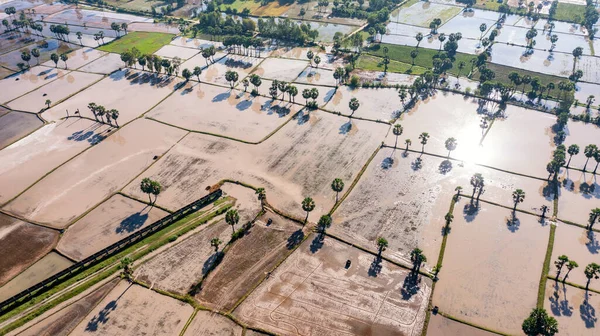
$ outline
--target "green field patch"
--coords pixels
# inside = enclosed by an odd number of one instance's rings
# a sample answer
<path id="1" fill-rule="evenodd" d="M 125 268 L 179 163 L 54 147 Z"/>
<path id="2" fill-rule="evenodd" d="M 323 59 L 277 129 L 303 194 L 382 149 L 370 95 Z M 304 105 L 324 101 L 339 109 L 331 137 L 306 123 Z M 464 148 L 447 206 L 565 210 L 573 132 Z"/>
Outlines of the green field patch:
<path id="1" fill-rule="evenodd" d="M 428 69 L 418 66 L 413 66 L 409 63 L 399 62 L 391 59 L 388 65 L 388 72 L 396 73 L 411 74 L 419 75 L 424 73 Z M 384 66 L 382 58 L 366 54 L 362 54 L 358 60 L 357 64 L 357 68 L 370 71 L 384 71 Z"/>
<path id="2" fill-rule="evenodd" d="M 165 45 L 169 44 L 174 36 L 174 34 L 151 32 L 130 32 L 124 36 L 98 48 L 98 50 L 115 53 L 122 53 L 127 50 L 131 49 L 135 47 L 143 54 L 152 54 Z"/>

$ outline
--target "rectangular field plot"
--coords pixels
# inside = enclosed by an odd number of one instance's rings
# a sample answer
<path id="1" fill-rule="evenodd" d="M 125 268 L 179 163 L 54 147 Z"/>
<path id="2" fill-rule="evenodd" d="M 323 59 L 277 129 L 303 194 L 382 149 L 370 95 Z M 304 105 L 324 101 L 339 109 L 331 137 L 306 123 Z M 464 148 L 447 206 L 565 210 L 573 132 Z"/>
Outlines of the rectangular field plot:
<path id="1" fill-rule="evenodd" d="M 167 212 L 119 195 L 114 195 L 68 228 L 63 234 L 57 248 L 62 253 L 76 260 L 81 260 L 126 237 L 148 225 L 166 216 Z"/>
<path id="2" fill-rule="evenodd" d="M 208 48 L 213 45 L 215 48 L 219 48 L 223 47 L 222 42 L 204 40 L 200 39 L 193 38 L 189 38 L 178 36 L 173 39 L 170 43 L 171 45 L 176 46 L 201 49 Z"/>
<path id="3" fill-rule="evenodd" d="M 379 263 L 373 262 L 376 257 L 327 237 L 323 242 L 319 242 L 316 235 L 312 235 L 281 265 L 235 310 L 234 315 L 251 326 L 259 327 L 283 335 L 419 335 L 424 321 L 429 296 L 431 292 L 431 281 L 426 277 L 410 275 L 408 270 L 402 269 L 384 261 Z M 350 268 L 345 267 L 347 259 L 351 262 Z"/>
<path id="4" fill-rule="evenodd" d="M 8 52 L 14 50 L 20 49 L 31 43 L 37 42 L 43 39 L 43 37 L 32 35 L 24 35 L 18 34 L 14 32 L 4 33 L 0 34 L 0 53 Z"/>
<path id="5" fill-rule="evenodd" d="M 583 173 L 579 171 L 569 170 L 564 169 L 559 176 L 561 182 L 559 192 L 559 209 L 558 218 L 576 223 L 582 225 L 588 225 L 589 221 L 589 214 L 592 209 L 598 207 L 600 200 L 600 185 L 596 176 L 589 173 Z"/>
<path id="6" fill-rule="evenodd" d="M 232 55 L 228 55 L 219 59 L 219 55 L 215 55 L 215 62 L 209 65 L 208 68 L 204 69 L 200 78 L 200 82 L 207 82 L 229 86 L 229 82 L 226 81 L 225 76 L 226 72 L 230 70 L 238 73 L 239 81 L 246 77 L 263 59 L 249 56 Z M 194 61 L 194 64 L 202 66 L 203 57 L 197 55 L 189 61 L 183 64 L 181 68 L 187 68 L 191 69 L 194 68 L 186 63 Z"/>
<path id="7" fill-rule="evenodd" d="M 301 108 L 297 105 L 288 102 L 259 97 L 254 97 L 247 93 L 232 90 L 221 87 L 200 83 L 172 95 L 148 113 L 147 117 L 190 130 L 211 133 L 253 142 L 257 142 L 263 139 L 295 114 Z"/>
<path id="8" fill-rule="evenodd" d="M 219 314 L 200 310 L 196 315 L 193 320 L 187 328 L 184 336 L 210 335 L 219 336 L 242 336 L 244 329 L 226 317 Z M 245 335 L 249 335 L 247 331 Z"/>
<path id="9" fill-rule="evenodd" d="M 117 284 L 120 279 L 115 278 L 95 289 L 85 296 L 64 308 L 54 312 L 50 310 L 51 315 L 47 317 L 34 319 L 31 324 L 24 331 L 15 334 L 19 336 L 66 336 L 79 324 Z"/>
<path id="10" fill-rule="evenodd" d="M 16 141 L 26 135 L 32 132 L 43 125 L 43 121 L 34 114 L 14 112 L 10 112 L 6 114 L 0 114 L 0 149 L 5 147 Z"/>
<path id="11" fill-rule="evenodd" d="M 119 113 L 118 124 L 122 125 L 142 115 L 174 91 L 175 86 L 180 80 L 173 77 L 159 76 L 146 72 L 127 69 L 114 73 L 86 89 L 71 97 L 67 100 L 43 112 L 42 116 L 47 120 L 57 120 L 65 116 L 65 110 L 74 111 L 79 110 L 82 115 L 91 118 L 95 117 L 87 107 L 89 103 L 93 102 L 108 109 L 117 109 Z"/>
<path id="12" fill-rule="evenodd" d="M 173 45 L 166 45 L 154 53 L 156 55 L 167 58 L 173 58 L 178 57 L 183 60 L 186 60 L 190 58 L 199 53 L 199 50 L 185 47 L 181 47 Z"/>
<path id="13" fill-rule="evenodd" d="M 0 190 L 0 203 L 4 203 L 16 196 L 32 184 L 57 167 L 90 146 L 99 143 L 108 135 L 107 131 L 109 127 L 89 120 L 76 118 L 64 120 L 56 123 L 46 125 L 24 138 L 3 149 L 0 153 L 0 184 L 4 186 Z M 3 116 L 0 120 L 9 116 Z"/>
<path id="14" fill-rule="evenodd" d="M 473 327 L 444 317 L 439 314 L 432 314 L 429 321 L 427 332 L 427 336 L 493 336 L 497 334 L 475 328 Z"/>
<path id="15" fill-rule="evenodd" d="M 71 266 L 73 263 L 66 258 L 54 252 L 51 252 L 39 260 L 0 288 L 0 302 L 5 300 L 36 284 L 61 271 Z"/>
<path id="16" fill-rule="evenodd" d="M 2 214 L 0 214 L 0 231 L 2 234 L 0 237 L 0 252 L 3 256 L 0 260 L 0 286 L 2 286 L 15 276 L 20 273 L 41 258 L 52 249 L 58 240 L 59 234 L 57 231 L 27 223 Z"/>
<path id="17" fill-rule="evenodd" d="M 582 286 L 586 285 L 587 279 L 584 273 L 585 266 L 593 262 L 597 263 L 600 256 L 600 233 L 569 225 L 559 222 L 557 227 L 552 256 L 552 262 L 556 261 L 560 255 L 567 255 L 569 259 L 577 262 L 579 266 L 567 274 L 568 270 L 564 266 L 559 276 L 560 280 L 564 279 L 567 275 L 566 281 Z M 600 290 L 600 282 L 592 280 L 589 287 L 590 289 Z M 552 263 L 548 274 L 552 276 L 557 276 L 557 269 Z"/>
<path id="18" fill-rule="evenodd" d="M 556 117 L 552 115 L 519 107 L 509 106 L 506 111 L 506 120 L 496 120 L 483 141 L 483 155 L 478 159 L 479 163 L 484 164 L 498 168 L 542 178 L 546 178 L 548 174 L 545 168 L 550 159 L 555 146 L 552 128 L 556 121 Z M 527 134 L 527 141 L 523 142 L 514 134 Z"/>
<path id="19" fill-rule="evenodd" d="M 429 27 L 429 24 L 433 19 L 438 18 L 442 19 L 442 24 L 443 24 L 461 11 L 461 7 L 427 2 L 418 2 L 409 7 L 401 7 L 398 12 L 393 12 L 390 16 L 391 21 L 425 27 Z"/>
<path id="20" fill-rule="evenodd" d="M 444 33 L 447 35 L 459 32 L 463 34 L 463 38 L 474 39 L 479 39 L 482 35 L 480 28 L 481 24 L 486 23 L 488 30 L 483 33 L 483 37 L 487 36 L 493 25 L 494 25 L 495 21 L 478 18 L 470 17 L 464 13 L 456 16 L 441 26 L 438 30 L 439 33 Z M 461 44 L 460 40 L 458 43 Z"/>
<path id="21" fill-rule="evenodd" d="M 0 81 L 0 103 L 4 103 L 14 99 L 28 92 L 36 89 L 55 80 L 63 77 L 68 71 L 40 66 L 36 66 L 20 74 L 8 77 Z"/>
<path id="22" fill-rule="evenodd" d="M 79 68 L 79 71 L 103 74 L 107 75 L 119 69 L 124 65 L 120 58 L 120 54 L 110 53 L 105 56 L 101 57 L 90 63 Z"/>
<path id="23" fill-rule="evenodd" d="M 316 201 L 316 208 L 311 213 L 310 219 L 315 221 L 325 212 L 329 211 L 335 202 L 335 196 L 330 187 L 331 180 L 338 177 L 350 183 L 376 149 L 381 143 L 382 136 L 387 132 L 388 125 L 344 118 L 329 113 L 313 111 L 308 114 L 299 114 L 267 140 L 257 145 L 250 145 L 199 134 L 190 134 L 181 141 L 163 158 L 149 169 L 144 175 L 159 181 L 164 186 L 157 203 L 169 209 L 177 209 L 206 194 L 205 187 L 210 186 L 225 178 L 237 180 L 254 185 L 263 187 L 267 190 L 269 203 L 278 209 L 302 217 L 306 215 L 299 204 L 305 197 L 310 196 Z M 136 197 L 145 197 L 138 191 L 140 179 L 136 179 L 123 191 Z"/>
<path id="24" fill-rule="evenodd" d="M 534 51 L 533 54 L 525 55 L 525 47 L 507 45 L 498 43 L 493 46 L 491 54 L 491 62 L 498 64 L 503 65 L 556 76 L 567 77 L 572 73 L 573 63 L 573 59 L 572 55 L 563 53 L 554 53 L 551 59 L 549 53 L 539 50 Z M 587 76 L 591 76 L 590 74 L 586 75 L 584 68 L 584 80 L 589 81 Z M 580 69 L 588 64 L 582 65 L 581 60 L 578 64 Z M 585 57 L 583 59 L 590 61 L 589 57 Z"/>
<path id="25" fill-rule="evenodd" d="M 211 239 L 217 237 L 224 243 L 220 246 L 221 250 L 230 237 L 232 232 L 231 228 L 223 219 L 216 223 L 210 224 L 205 224 L 200 231 L 173 246 L 146 262 L 136 269 L 135 274 L 135 279 L 143 282 L 152 287 L 180 295 L 186 295 L 202 278 L 214 264 L 218 257 L 219 252 L 215 252 L 215 248 L 210 245 Z"/>
<path id="26" fill-rule="evenodd" d="M 567 135 L 564 145 L 568 148 L 571 145 L 575 144 L 579 146 L 579 154 L 574 155 L 568 167 L 582 169 L 585 167 L 587 171 L 593 171 L 597 162 L 595 161 L 593 157 L 588 160 L 584 154 L 584 150 L 587 145 L 592 144 L 600 145 L 600 127 L 591 123 L 587 123 L 570 120 L 567 124 L 565 131 Z M 586 161 L 588 162 L 586 167 Z M 598 91 L 599 95 L 600 91 Z"/>
<path id="27" fill-rule="evenodd" d="M 75 329 L 70 335 L 151 335 L 158 336 L 179 335 L 187 321 L 192 314 L 194 309 L 185 303 L 137 285 L 133 285 L 126 281 L 121 281 Z"/>
<path id="28" fill-rule="evenodd" d="M 185 135 L 183 131 L 151 121 L 142 119 L 122 128 L 93 148 L 52 172 L 5 207 L 5 210 L 16 213 L 26 218 L 48 223 L 54 227 L 65 227 L 73 220 L 118 190 L 154 162 L 156 156 L 160 156 Z M 49 197 L 47 190 L 60 188 L 61 192 Z"/>
<path id="29" fill-rule="evenodd" d="M 47 108 L 46 101 L 50 100 L 53 105 L 85 88 L 102 79 L 102 75 L 73 71 L 59 79 L 20 97 L 7 104 L 8 107 L 17 110 L 37 113 L 44 108 Z M 69 111 L 72 113 L 75 111 Z"/>
<path id="30" fill-rule="evenodd" d="M 592 56 L 583 56 L 577 61 L 576 68 L 582 70 L 584 74 L 582 80 L 587 82 L 594 83 L 600 83 L 600 57 Z"/>
<path id="31" fill-rule="evenodd" d="M 19 70 L 18 63 L 22 62 L 25 63 L 21 57 L 22 50 L 27 50 L 31 51 L 33 48 L 37 48 L 40 52 L 40 57 L 38 58 L 32 57 L 29 63 L 32 66 L 41 63 L 47 62 L 50 58 L 52 53 L 62 54 L 68 53 L 81 47 L 78 45 L 72 44 L 54 39 L 46 39 L 45 41 L 41 41 L 33 44 L 28 45 L 19 50 L 15 50 L 0 56 L 0 65 L 15 71 Z M 59 64 L 64 65 L 63 61 L 59 61 Z M 47 43 L 47 45 L 43 44 Z"/>
<path id="32" fill-rule="evenodd" d="M 439 306 L 440 311 L 466 321 L 508 334 L 520 334 L 522 322 L 536 305 L 539 281 L 548 242 L 549 225 L 540 225 L 539 218 L 529 215 L 518 213 L 516 223 L 508 225 L 509 211 L 495 206 L 485 204 L 476 212 L 461 213 L 464 205 L 468 207 L 469 200 L 464 198 L 456 204 L 452 225 L 445 251 L 443 266 L 433 299 L 433 305 Z"/>
<path id="33" fill-rule="evenodd" d="M 357 88 L 353 89 L 346 86 L 338 88 L 330 101 L 325 107 L 326 110 L 343 113 L 348 115 L 353 114 L 349 107 L 349 103 L 352 98 L 357 98 L 360 104 L 359 108 L 354 112 L 353 116 L 377 120 L 389 121 L 397 117 L 400 113 L 402 106 L 396 90 L 391 88 L 373 89 Z"/>
<path id="34" fill-rule="evenodd" d="M 71 52 L 67 54 L 68 58 L 66 65 L 68 69 L 76 69 L 93 61 L 102 56 L 107 54 L 92 48 L 82 48 Z M 55 63 L 53 61 L 49 61 L 41 64 L 50 67 L 55 67 Z M 65 63 L 63 61 L 59 61 L 59 67 L 64 67 Z"/>
<path id="35" fill-rule="evenodd" d="M 265 273 L 271 271 L 297 244 L 301 243 L 305 235 L 299 224 L 292 222 L 269 211 L 260 217 L 246 235 L 235 243 L 227 252 L 219 266 L 203 281 L 202 290 L 196 297 L 202 304 L 217 310 L 228 311 L 265 276 Z M 271 223 L 267 224 L 270 218 Z"/>
<path id="36" fill-rule="evenodd" d="M 384 255 L 403 263 L 410 264 L 410 251 L 416 247 L 421 247 L 428 259 L 428 266 L 436 263 L 442 238 L 442 229 L 445 223 L 444 217 L 448 210 L 457 185 L 463 187 L 463 194 L 471 196 L 470 178 L 476 173 L 482 174 L 485 180 L 486 188 L 480 199 L 509 207 L 513 206 L 512 191 L 519 187 L 526 192 L 526 197 L 519 209 L 540 213 L 541 205 L 547 205 L 551 210 L 553 194 L 545 195 L 544 181 L 523 177 L 473 165 L 462 165 L 457 161 L 448 161 L 427 155 L 421 156 L 422 164 L 420 168 L 415 165 L 415 160 L 419 157 L 419 153 L 406 153 L 400 149 L 383 148 L 372 161 L 358 183 L 334 214 L 334 225 L 330 231 L 364 248 L 376 251 L 376 241 L 378 237 L 385 237 L 390 244 Z M 506 216 L 510 214 L 510 210 L 505 209 Z"/>
<path id="37" fill-rule="evenodd" d="M 298 77 L 308 65 L 307 61 L 285 59 L 281 58 L 267 58 L 252 72 L 262 78 L 282 80 L 290 82 Z"/>
<path id="38" fill-rule="evenodd" d="M 333 75 L 333 71 L 327 69 L 311 67 L 307 67 L 298 77 L 295 82 L 312 85 L 336 86 L 337 82 Z"/>
<path id="39" fill-rule="evenodd" d="M 553 316 L 558 322 L 560 335 L 573 336 L 592 336 L 598 334 L 600 327 L 597 320 L 598 316 L 597 310 L 600 305 L 600 298 L 599 294 L 592 292 L 587 292 L 584 290 L 550 280 L 546 282 L 546 288 L 544 306 L 550 316 Z"/>

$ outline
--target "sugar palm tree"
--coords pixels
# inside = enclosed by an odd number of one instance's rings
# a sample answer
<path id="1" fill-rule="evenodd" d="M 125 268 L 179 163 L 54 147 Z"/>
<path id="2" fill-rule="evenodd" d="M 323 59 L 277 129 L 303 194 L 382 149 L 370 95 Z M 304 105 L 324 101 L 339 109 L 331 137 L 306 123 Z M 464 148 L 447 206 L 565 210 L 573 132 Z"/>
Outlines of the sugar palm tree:
<path id="1" fill-rule="evenodd" d="M 417 272 L 419 271 L 422 264 L 422 263 L 427 262 L 427 259 L 422 250 L 418 248 L 414 248 L 411 252 L 410 257 L 411 261 L 413 264 L 413 269 L 416 273 Z"/>
<path id="2" fill-rule="evenodd" d="M 566 166 L 568 168 L 570 163 L 573 156 L 579 154 L 580 149 L 578 145 L 577 144 L 573 144 L 569 146 L 567 152 L 570 156 Z"/>
<path id="3" fill-rule="evenodd" d="M 119 127 L 117 120 L 119 116 L 119 111 L 115 109 L 112 109 L 109 111 L 108 112 L 113 120 L 114 120 L 117 127 Z"/>
<path id="4" fill-rule="evenodd" d="M 451 151 L 455 150 L 458 144 L 456 139 L 453 137 L 449 138 L 445 141 L 445 146 L 448 151 L 448 158 L 449 158 Z"/>
<path id="5" fill-rule="evenodd" d="M 397 147 L 398 137 L 399 136 L 403 133 L 403 126 L 402 128 L 401 124 L 395 124 L 392 130 L 394 135 L 396 136 L 395 143 L 394 147 L 396 148 Z"/>
<path id="6" fill-rule="evenodd" d="M 344 187 L 344 182 L 339 178 L 335 178 L 332 183 L 331 186 L 332 190 L 336 192 L 336 204 L 339 200 L 339 196 L 338 198 L 340 192 L 343 191 Z"/>
<path id="7" fill-rule="evenodd" d="M 590 230 L 592 229 L 594 224 L 600 219 L 600 208 L 595 208 L 591 210 L 589 216 L 589 223 L 588 227 Z"/>
<path id="8" fill-rule="evenodd" d="M 419 135 L 420 142 L 422 145 L 422 153 L 424 152 L 424 148 L 427 143 L 430 136 L 427 132 L 424 132 Z"/>
<path id="9" fill-rule="evenodd" d="M 142 192 L 148 195 L 149 199 L 149 203 L 152 203 L 151 195 L 152 191 L 152 180 L 149 178 L 147 177 L 143 179 L 142 180 L 140 184 L 140 188 Z"/>
<path id="10" fill-rule="evenodd" d="M 155 204 L 157 200 L 158 195 L 161 193 L 162 189 L 162 185 L 157 181 L 155 181 L 153 180 L 151 184 L 151 193 L 155 196 L 154 201 L 152 204 Z"/>
<path id="11" fill-rule="evenodd" d="M 124 277 L 128 280 L 130 280 L 133 275 L 133 260 L 127 257 L 125 258 L 124 258 L 120 261 L 120 265 L 122 270 L 123 277 Z"/>
<path id="12" fill-rule="evenodd" d="M 326 231 L 326 229 L 330 227 L 332 223 L 332 219 L 330 215 L 322 215 L 318 222 L 318 226 L 319 230 L 322 235 L 325 235 Z"/>
<path id="13" fill-rule="evenodd" d="M 64 54 L 64 53 L 60 55 L 60 60 L 64 62 L 65 66 L 65 69 L 67 69 L 67 62 L 68 58 L 67 54 Z"/>
<path id="14" fill-rule="evenodd" d="M 58 54 L 54 53 L 52 53 L 50 57 L 53 62 L 55 63 L 55 67 L 57 67 L 59 60 L 60 59 Z"/>
<path id="15" fill-rule="evenodd" d="M 594 169 L 593 174 L 596 174 L 597 169 L 600 164 L 600 150 L 596 150 L 593 156 L 595 161 L 596 161 L 596 165 Z"/>
<path id="16" fill-rule="evenodd" d="M 388 240 L 382 237 L 379 237 L 376 242 L 376 243 L 378 247 L 378 253 L 377 258 L 380 259 L 381 259 L 382 252 L 385 251 L 388 246 Z"/>
<path id="17" fill-rule="evenodd" d="M 565 276 L 562 281 L 565 282 L 567 278 L 569 275 L 570 271 L 579 266 L 577 262 L 573 260 L 569 260 L 567 264 L 566 263 L 567 272 L 565 275 Z"/>
<path id="18" fill-rule="evenodd" d="M 235 209 L 231 209 L 227 211 L 225 218 L 226 222 L 232 227 L 232 232 L 235 233 L 235 226 L 239 221 L 240 217 L 238 211 Z"/>
<path id="19" fill-rule="evenodd" d="M 416 34 L 415 39 L 417 40 L 417 44 L 416 46 L 417 50 L 419 46 L 424 37 L 422 33 L 420 32 Z"/>
<path id="20" fill-rule="evenodd" d="M 456 200 L 458 200 L 463 189 L 463 187 L 462 186 L 458 186 L 455 188 L 456 194 Z"/>
<path id="21" fill-rule="evenodd" d="M 530 314 L 529 317 L 524 320 L 522 327 L 523 332 L 527 335 L 545 335 L 550 336 L 555 335 L 558 331 L 558 323 L 554 317 L 548 315 L 548 314 L 544 308 L 534 308 Z"/>
<path id="22" fill-rule="evenodd" d="M 45 104 L 47 107 L 48 108 L 50 108 L 51 102 L 51 100 L 50 99 L 46 99 Z"/>
<path id="23" fill-rule="evenodd" d="M 257 194 L 258 199 L 261 203 L 261 207 L 264 207 L 264 202 L 266 199 L 266 192 L 264 188 L 257 188 L 255 192 L 256 196 Z"/>
<path id="24" fill-rule="evenodd" d="M 360 104 L 357 98 L 352 98 L 349 103 L 349 108 L 350 108 L 352 112 L 351 115 L 359 108 Z"/>
<path id="25" fill-rule="evenodd" d="M 600 275 L 600 265 L 596 263 L 591 263 L 586 266 L 584 273 L 587 279 L 586 286 L 586 291 L 588 290 L 589 286 L 590 283 L 593 278 L 598 279 Z"/>
<path id="26" fill-rule="evenodd" d="M 516 189 L 512 194 L 514 204 L 513 211 L 514 212 L 516 212 L 516 210 L 518 203 L 520 203 L 524 201 L 525 197 L 525 192 L 521 189 Z"/>
<path id="27" fill-rule="evenodd" d="M 215 248 L 215 252 L 218 252 L 219 246 L 222 242 L 218 237 L 214 237 L 216 238 L 212 238 L 210 242 L 211 247 L 213 247 Z"/>
<path id="28" fill-rule="evenodd" d="M 470 180 L 470 184 L 473 186 L 473 190 L 472 197 L 473 198 L 475 193 L 477 190 L 481 190 L 484 186 L 485 182 L 484 178 L 481 173 L 477 173 L 473 175 Z"/>
<path id="29" fill-rule="evenodd" d="M 557 273 L 556 278 L 558 279 L 560 276 L 562 269 L 569 261 L 569 260 L 568 256 L 564 255 L 560 255 L 554 263 L 557 269 Z"/>
<path id="30" fill-rule="evenodd" d="M 197 67 L 194 67 L 193 71 L 193 75 L 197 77 L 198 82 L 202 82 L 200 80 L 200 76 L 202 73 L 202 68 L 199 66 L 195 66 Z"/>
<path id="31" fill-rule="evenodd" d="M 306 224 L 310 212 L 313 211 L 316 205 L 313 199 L 309 197 L 306 197 L 302 202 L 302 209 L 306 212 L 306 216 L 304 222 L 304 224 Z"/>
<path id="32" fill-rule="evenodd" d="M 598 151 L 598 147 L 597 146 L 593 144 L 590 144 L 586 146 L 584 150 L 584 155 L 587 157 L 586 162 L 583 169 L 584 173 L 586 170 L 586 168 L 590 158 L 594 157 L 594 154 Z"/>

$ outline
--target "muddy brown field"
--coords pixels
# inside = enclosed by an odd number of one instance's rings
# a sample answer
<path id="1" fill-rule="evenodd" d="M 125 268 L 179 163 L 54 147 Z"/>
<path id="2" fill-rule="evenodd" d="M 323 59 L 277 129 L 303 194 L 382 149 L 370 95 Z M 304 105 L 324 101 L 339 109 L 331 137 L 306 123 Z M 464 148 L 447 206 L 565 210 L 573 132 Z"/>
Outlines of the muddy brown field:
<path id="1" fill-rule="evenodd" d="M 191 323 L 187 328 L 184 336 L 196 336 L 200 335 L 207 336 L 242 336 L 244 329 L 226 317 L 215 313 L 199 310 Z"/>
<path id="2" fill-rule="evenodd" d="M 487 331 L 481 330 L 471 326 L 458 322 L 452 320 L 442 316 L 438 314 L 436 315 L 432 314 L 429 320 L 427 332 L 427 336 L 492 336 L 497 334 L 495 334 Z"/>
<path id="3" fill-rule="evenodd" d="M 410 281 L 409 271 L 384 262 L 376 263 L 374 255 L 367 254 L 327 237 L 322 243 L 315 239 L 316 235 L 311 235 L 292 255 L 235 310 L 234 315 L 249 325 L 266 329 L 282 335 L 310 334 L 347 335 L 420 335 L 431 290 L 431 281 L 418 275 L 415 281 Z M 350 268 L 345 268 L 346 260 L 351 260 Z"/>
<path id="4" fill-rule="evenodd" d="M 116 278 L 108 282 L 81 299 L 63 309 L 44 319 L 16 335 L 23 336 L 67 336 L 100 302 L 118 283 L 120 279 Z"/>
<path id="5" fill-rule="evenodd" d="M 105 199 L 128 183 L 132 179 L 143 171 L 174 144 L 184 136 L 186 132 L 148 120 L 142 119 L 120 129 L 99 144 L 54 171 L 6 206 L 5 210 L 36 221 L 48 223 L 54 227 L 64 228 L 73 220 Z M 62 188 L 60 192 L 48 198 L 46 190 Z"/>
<path id="6" fill-rule="evenodd" d="M 546 284 L 544 307 L 547 311 L 549 315 L 554 317 L 558 321 L 560 335 L 566 335 L 570 336 L 581 335 L 597 335 L 599 330 L 597 310 L 600 305 L 600 294 L 583 290 L 578 288 L 550 280 L 548 280 Z"/>
<path id="7" fill-rule="evenodd" d="M 0 149 L 5 147 L 34 131 L 43 125 L 43 122 L 35 115 L 26 113 L 12 112 L 4 114 L 0 108 Z"/>
<path id="8" fill-rule="evenodd" d="M 454 317 L 508 334 L 520 334 L 522 322 L 536 305 L 539 280 L 548 243 L 549 225 L 540 225 L 538 217 L 517 213 L 517 221 L 508 226 L 508 214 L 501 208 L 490 205 L 481 205 L 479 211 L 463 213 L 463 208 L 469 202 L 464 198 L 456 204 L 451 230 L 446 246 L 443 265 L 433 297 L 433 305 L 438 306 L 441 311 Z"/>
<path id="9" fill-rule="evenodd" d="M 596 176 L 589 173 L 584 173 L 579 171 L 563 169 L 562 173 L 559 175 L 560 185 L 558 202 L 559 206 L 558 218 L 576 223 L 582 225 L 589 225 L 589 214 L 591 210 L 599 206 L 600 198 L 600 182 Z"/>
<path id="10" fill-rule="evenodd" d="M 13 76 L 0 80 L 0 103 L 4 103 L 14 99 L 28 92 L 36 89 L 55 80 L 59 80 L 70 71 L 68 70 L 51 68 L 43 66 L 35 66 L 27 71 L 16 76 Z"/>
<path id="11" fill-rule="evenodd" d="M 275 79 L 289 82 L 292 81 L 298 77 L 308 65 L 308 62 L 303 60 L 294 60 L 278 58 L 267 58 L 252 72 L 262 78 L 271 79 Z"/>
<path id="12" fill-rule="evenodd" d="M 59 236 L 59 232 L 51 229 L 27 223 L 0 213 L 0 253 L 3 257 L 0 260 L 0 286 L 4 285 L 12 278 L 21 272 L 41 258 L 52 249 L 58 240 Z"/>
<path id="13" fill-rule="evenodd" d="M 147 117 L 190 130 L 211 133 L 253 142 L 261 141 L 278 127 L 292 117 L 301 107 L 284 101 L 275 101 L 262 97 L 253 97 L 248 93 L 236 90 L 232 91 L 222 87 L 201 83 L 193 86 L 188 89 L 177 92 L 168 98 L 148 113 Z"/>
<path id="14" fill-rule="evenodd" d="M 121 68 L 124 65 L 120 59 L 120 54 L 110 53 L 105 56 L 99 58 L 79 68 L 79 71 L 95 73 L 104 74 L 109 74 Z"/>
<path id="15" fill-rule="evenodd" d="M 315 221 L 325 212 L 329 211 L 335 202 L 335 193 L 331 190 L 330 183 L 336 178 L 341 178 L 350 184 L 365 163 L 381 143 L 381 136 L 387 132 L 387 125 L 344 118 L 320 111 L 314 111 L 307 115 L 300 114 L 267 140 L 258 145 L 248 145 L 233 141 L 197 134 L 190 134 L 177 144 L 170 152 L 143 174 L 161 182 L 163 190 L 157 204 L 170 209 L 177 209 L 206 194 L 205 186 L 210 186 L 225 178 L 237 180 L 266 189 L 269 203 L 279 209 L 303 218 L 306 214 L 299 205 L 305 197 L 312 197 L 316 203 L 316 208 L 310 213 L 310 219 Z M 125 188 L 124 192 L 137 198 L 143 197 L 138 190 L 140 179 L 138 178 Z"/>
<path id="16" fill-rule="evenodd" d="M 256 221 L 254 225 L 244 237 L 234 243 L 228 251 L 220 264 L 206 279 L 202 285 L 202 289 L 196 297 L 202 304 L 217 310 L 228 311 L 247 293 L 269 272 L 284 258 L 288 255 L 295 246 L 301 242 L 305 235 L 299 224 L 288 220 L 269 211 Z M 273 222 L 267 225 L 270 218 Z"/>
<path id="17" fill-rule="evenodd" d="M 68 228 L 63 234 L 57 248 L 62 253 L 76 260 L 81 260 L 126 237 L 168 215 L 165 211 L 139 202 L 120 195 L 114 195 Z"/>
<path id="18" fill-rule="evenodd" d="M 205 224 L 201 231 L 184 240 L 156 256 L 150 260 L 139 266 L 135 273 L 136 280 L 142 281 L 152 288 L 159 289 L 181 295 L 186 295 L 202 278 L 212 266 L 217 258 L 217 254 L 214 248 L 210 244 L 211 239 L 217 237 L 224 243 L 219 247 L 222 249 L 231 236 L 232 229 L 223 219 L 214 224 Z"/>
<path id="19" fill-rule="evenodd" d="M 121 281 L 74 330 L 70 335 L 148 335 L 156 336 L 163 335 L 178 335 L 192 314 L 193 308 L 187 304 L 137 285 L 133 285 L 125 281 Z"/>

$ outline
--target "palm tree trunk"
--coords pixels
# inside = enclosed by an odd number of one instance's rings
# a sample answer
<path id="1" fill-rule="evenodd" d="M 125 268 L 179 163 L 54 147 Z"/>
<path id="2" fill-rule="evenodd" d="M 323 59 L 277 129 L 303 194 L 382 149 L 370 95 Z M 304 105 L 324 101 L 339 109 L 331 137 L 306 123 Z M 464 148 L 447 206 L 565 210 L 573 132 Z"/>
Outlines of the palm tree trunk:
<path id="1" fill-rule="evenodd" d="M 566 272 L 565 276 L 562 281 L 564 283 L 566 280 L 571 270 L 572 269 L 568 269 L 567 274 Z M 557 274 L 557 278 L 558 280 L 558 276 Z"/>
<path id="2" fill-rule="evenodd" d="M 600 161 L 598 161 L 593 172 L 595 174 L 600 163 Z"/>
<path id="3" fill-rule="evenodd" d="M 566 168 L 569 168 L 570 163 L 572 158 L 572 156 L 571 154 L 567 163 Z"/>
<path id="4" fill-rule="evenodd" d="M 307 210 L 306 215 L 304 222 L 304 226 L 306 224 L 308 219 L 309 213 Z"/>
<path id="5" fill-rule="evenodd" d="M 152 200 L 150 194 L 151 193 L 148 193 L 149 201 L 150 204 L 152 204 Z"/>
<path id="6" fill-rule="evenodd" d="M 586 162 L 583 169 L 584 173 L 586 170 L 586 168 L 590 158 L 588 157 L 586 160 Z"/>
<path id="7" fill-rule="evenodd" d="M 231 225 L 232 229 L 232 233 L 235 233 L 234 225 L 233 224 Z"/>

